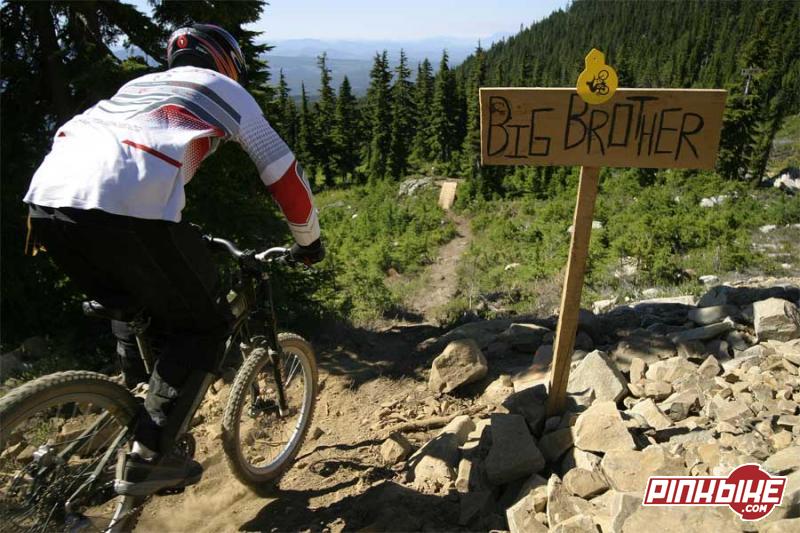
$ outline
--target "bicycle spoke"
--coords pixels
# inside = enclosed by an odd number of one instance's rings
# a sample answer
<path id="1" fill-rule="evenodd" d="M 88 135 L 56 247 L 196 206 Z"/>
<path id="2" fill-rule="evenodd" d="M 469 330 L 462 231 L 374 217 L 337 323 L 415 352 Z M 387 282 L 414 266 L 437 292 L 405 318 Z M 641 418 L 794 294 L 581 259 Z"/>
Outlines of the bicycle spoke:
<path id="1" fill-rule="evenodd" d="M 19 450 L 36 449 L 35 457 L 17 460 L 18 453 L 3 461 L 3 468 L 0 479 L 4 479 L 2 489 L 3 504 L 0 519 L 3 529 L 26 531 L 59 531 L 76 527 L 87 530 L 102 531 L 110 521 L 117 496 L 109 490 L 115 464 L 111 459 L 124 440 L 124 432 L 129 420 L 121 422 L 117 414 L 119 410 L 109 410 L 108 405 L 114 405 L 111 398 L 108 404 L 94 400 L 81 402 L 81 392 L 55 396 L 57 404 L 53 405 L 44 400 L 40 409 L 28 414 L 11 428 L 4 428 L 6 439 L 13 439 Z M 71 519 L 78 520 L 71 526 Z"/>

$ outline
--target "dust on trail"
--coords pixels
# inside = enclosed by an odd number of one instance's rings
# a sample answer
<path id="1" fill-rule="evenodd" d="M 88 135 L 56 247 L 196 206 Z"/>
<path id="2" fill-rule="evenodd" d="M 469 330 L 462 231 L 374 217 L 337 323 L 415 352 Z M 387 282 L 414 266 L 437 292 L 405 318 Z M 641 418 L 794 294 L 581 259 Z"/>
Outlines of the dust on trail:
<path id="1" fill-rule="evenodd" d="M 425 322 L 436 323 L 436 311 L 442 308 L 455 296 L 458 286 L 458 267 L 462 256 L 467 249 L 472 239 L 472 235 L 469 220 L 448 210 L 448 217 L 456 226 L 457 234 L 453 239 L 440 248 L 439 254 L 435 262 L 431 264 L 423 275 L 427 282 L 419 291 L 410 298 L 407 304 L 411 311 L 422 317 Z"/>

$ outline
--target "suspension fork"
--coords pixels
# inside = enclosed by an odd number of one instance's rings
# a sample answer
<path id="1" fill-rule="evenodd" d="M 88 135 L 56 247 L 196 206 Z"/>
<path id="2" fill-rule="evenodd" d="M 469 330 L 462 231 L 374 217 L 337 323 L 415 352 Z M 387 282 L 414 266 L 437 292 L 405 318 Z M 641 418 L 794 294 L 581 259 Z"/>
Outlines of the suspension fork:
<path id="1" fill-rule="evenodd" d="M 280 366 L 282 353 L 282 349 L 278 342 L 278 335 L 277 316 L 275 312 L 273 294 L 269 276 L 266 272 L 261 275 L 262 282 L 259 285 L 260 296 L 258 300 L 264 303 L 269 316 L 267 327 L 268 343 L 273 376 L 275 381 L 278 400 L 279 413 L 282 417 L 287 409 L 286 395 L 284 389 L 284 385 Z"/>

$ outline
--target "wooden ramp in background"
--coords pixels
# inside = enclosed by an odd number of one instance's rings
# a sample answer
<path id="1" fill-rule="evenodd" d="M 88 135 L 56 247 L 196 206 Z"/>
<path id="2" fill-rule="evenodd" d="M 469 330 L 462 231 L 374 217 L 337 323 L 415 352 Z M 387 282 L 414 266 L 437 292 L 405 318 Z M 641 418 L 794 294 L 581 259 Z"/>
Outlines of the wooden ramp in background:
<path id="1" fill-rule="evenodd" d="M 456 190 L 458 183 L 454 181 L 445 181 L 442 185 L 438 203 L 441 208 L 445 210 L 450 210 L 454 203 L 456 196 Z"/>

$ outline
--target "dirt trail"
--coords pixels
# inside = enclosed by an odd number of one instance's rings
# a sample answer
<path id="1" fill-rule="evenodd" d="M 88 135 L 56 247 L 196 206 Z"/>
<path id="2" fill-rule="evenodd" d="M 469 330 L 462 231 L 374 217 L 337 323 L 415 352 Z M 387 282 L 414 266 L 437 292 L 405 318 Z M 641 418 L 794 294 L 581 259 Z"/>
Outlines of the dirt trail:
<path id="1" fill-rule="evenodd" d="M 457 290 L 458 274 L 457 270 L 461 257 L 466 250 L 472 238 L 469 220 L 452 212 L 448 212 L 448 218 L 456 225 L 457 235 L 442 247 L 436 260 L 423 275 L 427 282 L 418 292 L 409 299 L 408 305 L 413 312 L 419 314 L 425 322 L 436 323 L 436 311 L 446 305 L 455 295 Z"/>
<path id="2" fill-rule="evenodd" d="M 468 399 L 437 400 L 426 386 L 425 373 L 433 354 L 414 351 L 416 344 L 441 332 L 427 323 L 409 326 L 395 326 L 379 331 L 338 327 L 329 332 L 321 332 L 315 344 L 325 347 L 318 351 L 321 389 L 313 425 L 325 432 L 315 440 L 307 439 L 293 467 L 272 493 L 259 496 L 240 484 L 228 470 L 219 437 L 222 413 L 230 386 L 221 386 L 217 393 L 210 393 L 199 410 L 205 422 L 192 431 L 198 442 L 197 458 L 205 467 L 204 480 L 181 495 L 156 497 L 146 507 L 136 531 L 203 532 L 236 531 L 351 531 L 374 525 L 390 516 L 394 524 L 389 530 L 417 530 L 423 523 L 436 530 L 458 530 L 458 501 L 419 493 L 402 486 L 404 473 L 383 465 L 379 449 L 389 427 L 407 420 L 432 416 L 451 415 L 472 404 Z M 418 432 L 407 436 L 419 446 L 432 436 L 433 432 Z M 403 517 L 412 522 L 397 523 Z M 388 512 L 395 507 L 399 513 Z"/>
<path id="3" fill-rule="evenodd" d="M 415 350 L 418 343 L 442 333 L 433 323 L 434 313 L 455 295 L 457 284 L 457 266 L 472 237 L 468 220 L 451 213 L 449 218 L 456 224 L 458 235 L 442 247 L 438 257 L 425 274 L 426 286 L 412 297 L 410 308 L 425 322 L 386 322 L 368 330 L 337 325 L 313 338 L 317 350 L 321 388 L 313 425 L 325 432 L 315 440 L 307 439 L 294 465 L 271 494 L 257 495 L 239 483 L 228 470 L 220 440 L 221 417 L 230 385 L 219 386 L 217 393 L 210 393 L 199 410 L 204 422 L 192 431 L 198 442 L 197 458 L 205 467 L 204 479 L 183 494 L 154 498 L 146 507 L 136 531 L 189 531 L 193 533 L 228 531 L 350 531 L 368 527 L 378 530 L 418 530 L 421 526 L 436 530 L 457 531 L 459 501 L 420 493 L 403 486 L 404 472 L 384 466 L 379 450 L 389 426 L 418 418 L 452 415 L 473 404 L 470 399 L 438 399 L 427 389 L 425 372 L 435 354 Z M 434 433 L 423 431 L 407 435 L 417 446 L 427 441 Z"/>

